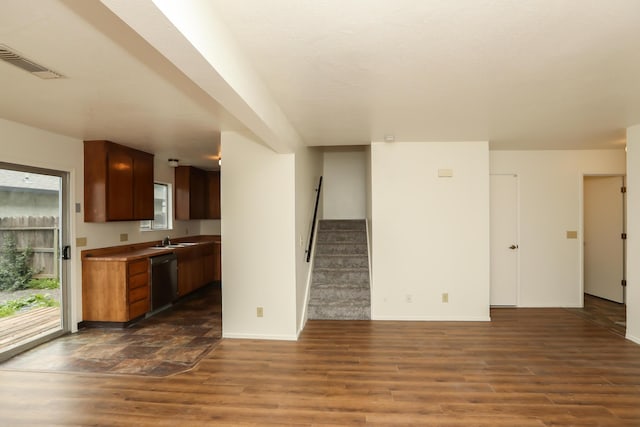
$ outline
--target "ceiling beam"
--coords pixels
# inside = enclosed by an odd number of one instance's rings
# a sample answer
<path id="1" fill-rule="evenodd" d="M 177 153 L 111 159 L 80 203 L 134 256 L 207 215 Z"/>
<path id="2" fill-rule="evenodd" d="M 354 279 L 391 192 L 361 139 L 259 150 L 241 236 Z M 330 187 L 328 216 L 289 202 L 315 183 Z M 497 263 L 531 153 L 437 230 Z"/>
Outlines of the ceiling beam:
<path id="1" fill-rule="evenodd" d="M 114 0 L 101 0 L 101 2 L 163 55 L 204 91 L 232 114 L 264 143 L 278 153 L 291 153 L 302 143 L 300 137 L 271 95 L 261 79 L 238 47 L 232 35 L 218 17 L 212 4 L 206 0 L 175 1 L 167 0 L 144 1 Z"/>

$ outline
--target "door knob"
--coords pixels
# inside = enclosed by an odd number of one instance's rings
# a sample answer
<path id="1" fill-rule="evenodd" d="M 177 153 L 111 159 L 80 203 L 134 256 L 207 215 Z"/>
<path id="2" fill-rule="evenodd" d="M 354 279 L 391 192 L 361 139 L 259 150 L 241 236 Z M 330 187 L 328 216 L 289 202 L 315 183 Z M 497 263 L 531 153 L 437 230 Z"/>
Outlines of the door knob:
<path id="1" fill-rule="evenodd" d="M 508 248 L 514 250 L 518 248 L 518 245 L 515 245 L 513 244 Z"/>

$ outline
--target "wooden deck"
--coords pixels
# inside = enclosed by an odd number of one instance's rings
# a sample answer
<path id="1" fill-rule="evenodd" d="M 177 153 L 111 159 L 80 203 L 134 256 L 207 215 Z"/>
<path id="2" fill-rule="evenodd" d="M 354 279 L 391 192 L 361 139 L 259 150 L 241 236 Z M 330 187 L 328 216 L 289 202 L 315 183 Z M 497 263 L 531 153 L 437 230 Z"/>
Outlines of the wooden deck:
<path id="1" fill-rule="evenodd" d="M 35 338 L 61 329 L 60 307 L 46 307 L 44 308 L 37 308 L 5 318 L 0 318 L 0 352 L 8 350 L 20 344 Z"/>

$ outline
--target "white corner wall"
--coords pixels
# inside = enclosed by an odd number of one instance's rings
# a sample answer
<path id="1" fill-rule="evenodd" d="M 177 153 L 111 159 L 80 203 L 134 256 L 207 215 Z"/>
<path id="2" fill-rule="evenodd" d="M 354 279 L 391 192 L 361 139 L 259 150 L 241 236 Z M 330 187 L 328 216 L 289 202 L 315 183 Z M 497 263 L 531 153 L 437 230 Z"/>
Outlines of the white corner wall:
<path id="1" fill-rule="evenodd" d="M 296 340 L 296 223 L 295 154 L 277 154 L 264 146 L 242 135 L 231 132 L 223 132 L 221 137 L 224 162 L 222 166 L 221 195 L 222 219 L 222 279 L 223 337 Z M 264 317 L 257 318 L 256 307 L 264 307 Z"/>
<path id="2" fill-rule="evenodd" d="M 372 318 L 379 320 L 464 320 L 485 321 L 490 319 L 489 306 L 489 159 L 488 142 L 372 143 L 371 152 L 372 233 L 375 240 L 373 249 Z M 438 169 L 452 169 L 453 177 L 438 177 Z M 449 303 L 442 303 L 442 293 L 448 293 Z"/>
<path id="3" fill-rule="evenodd" d="M 316 197 L 316 189 L 318 185 L 318 181 L 322 171 L 322 152 L 316 148 L 299 147 L 296 152 L 295 159 L 296 235 L 295 261 L 296 265 L 296 305 L 297 335 L 301 332 L 306 322 L 306 309 L 308 297 L 312 262 L 306 263 L 306 252 L 311 226 Z M 322 218 L 322 211 L 318 210 L 318 220 Z"/>
<path id="4" fill-rule="evenodd" d="M 372 162 L 372 154 L 371 147 L 370 145 L 365 148 L 365 177 L 366 199 L 366 214 L 369 248 L 369 267 L 370 279 L 372 275 L 373 267 L 371 261 L 371 254 L 374 244 L 372 232 Z"/>
<path id="5" fill-rule="evenodd" d="M 627 312 L 627 321 L 626 338 L 640 344 L 640 261 L 640 214 L 640 125 L 627 128 L 627 231 L 628 235 L 627 246 L 627 292 L 626 296 Z"/>
<path id="6" fill-rule="evenodd" d="M 366 161 L 364 149 L 347 150 L 324 151 L 323 177 L 323 217 L 327 219 L 362 219 L 366 217 L 366 186 L 365 182 L 366 174 Z"/>
<path id="7" fill-rule="evenodd" d="M 490 151 L 490 169 L 493 174 L 518 174 L 519 192 L 519 227 L 520 231 L 519 248 L 519 307 L 579 307 L 583 305 L 582 268 L 582 194 L 583 176 L 591 174 L 625 174 L 625 154 L 623 150 L 556 150 L 552 151 Z M 578 231 L 578 239 L 567 239 L 566 231 Z"/>

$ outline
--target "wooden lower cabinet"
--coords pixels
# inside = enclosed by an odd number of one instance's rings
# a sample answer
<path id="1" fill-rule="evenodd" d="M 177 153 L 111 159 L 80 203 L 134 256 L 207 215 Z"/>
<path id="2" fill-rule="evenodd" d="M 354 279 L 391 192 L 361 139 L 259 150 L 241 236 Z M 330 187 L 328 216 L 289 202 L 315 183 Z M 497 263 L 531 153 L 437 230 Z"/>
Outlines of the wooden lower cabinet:
<path id="1" fill-rule="evenodd" d="M 203 279 L 202 252 L 200 246 L 193 246 L 195 247 L 183 248 L 176 252 L 178 259 L 178 296 L 184 296 L 204 285 Z"/>
<path id="2" fill-rule="evenodd" d="M 148 257 L 131 261 L 107 260 L 83 260 L 83 321 L 113 322 L 127 322 L 143 315 L 148 312 L 150 307 L 149 278 L 149 264 Z"/>
<path id="3" fill-rule="evenodd" d="M 126 249 L 118 251 L 118 247 L 84 250 L 82 258 L 82 282 L 83 322 L 113 322 L 126 323 L 145 315 L 151 309 L 150 280 L 151 276 L 149 257 L 158 254 L 152 251 L 146 256 L 127 259 Z M 219 239 L 211 241 L 202 241 L 194 245 L 174 249 L 178 259 L 178 297 L 182 297 L 212 282 L 221 280 L 221 243 Z M 130 251 L 142 250 L 148 247 L 149 243 L 129 247 Z"/>
<path id="4" fill-rule="evenodd" d="M 192 247 L 182 248 L 176 252 L 178 259 L 178 295 L 183 296 L 200 288 L 211 282 L 220 280 L 220 242 L 206 242 Z"/>

